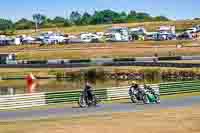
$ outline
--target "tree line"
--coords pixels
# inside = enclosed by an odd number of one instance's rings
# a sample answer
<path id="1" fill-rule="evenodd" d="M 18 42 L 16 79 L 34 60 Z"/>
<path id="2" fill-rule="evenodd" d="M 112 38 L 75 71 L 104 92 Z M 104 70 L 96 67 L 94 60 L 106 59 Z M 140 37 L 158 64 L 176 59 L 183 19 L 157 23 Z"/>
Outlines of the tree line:
<path id="1" fill-rule="evenodd" d="M 144 12 L 137 12 L 133 10 L 127 13 L 128 12 L 118 12 L 110 10 L 104 10 L 100 11 L 96 11 L 92 14 L 86 12 L 82 14 L 80 12 L 76 11 L 72 11 L 69 17 L 67 18 L 57 16 L 53 19 L 49 17 L 39 13 L 33 15 L 32 18 L 34 19 L 30 20 L 23 18 L 15 22 L 6 19 L 0 18 L 0 29 L 1 31 L 14 30 L 28 29 L 39 28 L 43 28 L 62 27 L 67 27 L 75 25 L 89 25 L 106 24 L 125 23 L 138 22 L 157 21 L 169 21 L 168 17 L 163 16 L 159 16 L 153 17 L 149 14 Z"/>

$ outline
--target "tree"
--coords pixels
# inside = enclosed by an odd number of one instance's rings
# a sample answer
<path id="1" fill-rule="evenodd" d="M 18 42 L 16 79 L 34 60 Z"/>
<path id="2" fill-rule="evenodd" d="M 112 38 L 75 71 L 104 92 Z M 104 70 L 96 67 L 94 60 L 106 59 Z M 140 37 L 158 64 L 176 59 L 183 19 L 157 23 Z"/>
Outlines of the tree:
<path id="1" fill-rule="evenodd" d="M 29 29 L 33 28 L 34 24 L 35 23 L 31 21 L 24 18 L 23 18 L 19 20 L 15 23 L 15 28 L 18 29 Z"/>
<path id="2" fill-rule="evenodd" d="M 73 24 L 78 25 L 80 25 L 81 21 L 81 14 L 77 11 L 73 11 L 70 15 L 70 20 Z"/>
<path id="3" fill-rule="evenodd" d="M 118 18 L 120 18 L 120 14 L 111 10 L 104 10 L 102 11 L 96 11 L 93 16 L 92 19 L 91 24 L 108 24 L 115 23 Z"/>
<path id="4" fill-rule="evenodd" d="M 194 18 L 194 20 L 200 20 L 200 18 Z"/>
<path id="5" fill-rule="evenodd" d="M 128 14 L 127 18 L 127 22 L 132 22 L 137 21 L 137 17 L 136 19 L 137 15 L 137 12 L 133 10 L 131 10 Z"/>
<path id="6" fill-rule="evenodd" d="M 96 11 L 95 12 L 92 17 L 90 24 L 100 24 L 104 23 L 103 20 L 103 14 L 99 13 L 101 12 Z"/>
<path id="7" fill-rule="evenodd" d="M 137 16 L 137 12 L 133 10 L 131 10 L 129 14 L 129 17 L 136 17 Z"/>
<path id="8" fill-rule="evenodd" d="M 86 25 L 90 24 L 92 17 L 89 13 L 85 12 L 82 17 L 81 19 L 81 23 L 82 25 Z"/>
<path id="9" fill-rule="evenodd" d="M 119 17 L 115 17 L 113 21 L 115 23 L 126 23 L 127 21 L 127 16 L 126 12 L 121 12 L 119 15 Z"/>
<path id="10" fill-rule="evenodd" d="M 38 26 L 45 22 L 46 16 L 43 15 L 39 13 L 38 14 L 34 14 L 33 17 L 34 22 L 35 20 L 35 27 L 37 31 L 38 27 Z"/>
<path id="11" fill-rule="evenodd" d="M 136 19 L 139 21 L 152 21 L 153 18 L 147 13 L 139 12 L 138 14 L 137 12 Z"/>
<path id="12" fill-rule="evenodd" d="M 153 19 L 156 21 L 169 21 L 169 19 L 167 17 L 163 16 L 157 16 Z"/>
<path id="13" fill-rule="evenodd" d="M 64 26 L 68 27 L 72 25 L 70 21 L 68 20 L 70 19 L 65 19 Z"/>
<path id="14" fill-rule="evenodd" d="M 29 20 L 25 18 L 18 20 L 14 25 L 12 21 L 4 19 L 0 19 L 0 30 L 5 30 L 9 31 L 15 28 L 18 29 L 29 29 L 34 27 L 34 22 L 35 24 L 35 28 L 36 30 L 41 27 L 42 28 L 61 27 L 65 26 L 78 25 L 87 25 L 92 24 L 94 25 L 99 24 L 103 24 L 122 23 L 130 22 L 151 21 L 166 21 L 171 20 L 164 16 L 161 16 L 153 17 L 149 14 L 144 12 L 137 12 L 133 10 L 132 9 L 129 13 L 123 12 L 118 12 L 111 10 L 103 10 L 99 11 L 95 11 L 94 14 L 89 14 L 88 12 L 84 12 L 82 16 L 78 11 L 75 11 L 71 12 L 69 20 L 62 17 L 58 16 L 52 19 L 46 16 L 39 13 L 35 14 L 32 15 L 34 21 Z M 197 21 L 200 18 L 196 18 Z"/>
<path id="15" fill-rule="evenodd" d="M 63 23 L 64 25 L 65 19 L 62 17 L 56 16 L 53 20 L 54 23 Z"/>
<path id="16" fill-rule="evenodd" d="M 12 30 L 14 27 L 14 25 L 12 21 L 10 20 L 0 18 L 0 29 L 1 31 Z"/>

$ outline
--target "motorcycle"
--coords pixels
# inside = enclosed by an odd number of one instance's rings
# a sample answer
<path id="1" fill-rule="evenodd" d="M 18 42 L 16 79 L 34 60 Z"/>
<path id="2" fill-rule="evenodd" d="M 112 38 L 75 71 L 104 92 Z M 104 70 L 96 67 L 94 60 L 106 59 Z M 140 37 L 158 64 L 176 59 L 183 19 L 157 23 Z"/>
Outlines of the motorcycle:
<path id="1" fill-rule="evenodd" d="M 155 93 L 156 92 L 152 90 L 154 89 L 145 88 L 143 89 L 137 89 L 137 90 L 135 89 L 132 91 L 129 90 L 130 100 L 131 98 L 132 103 L 139 103 L 137 102 L 142 101 L 144 104 L 155 103 L 159 104 L 160 102 L 160 98 L 159 94 Z"/>
<path id="2" fill-rule="evenodd" d="M 80 96 L 78 101 L 78 105 L 82 108 L 90 107 L 93 106 L 97 106 L 97 103 L 98 105 L 101 101 L 96 95 L 92 94 L 92 99 L 87 96 L 85 92 L 86 91 L 83 91 Z"/>
<path id="3" fill-rule="evenodd" d="M 152 90 L 145 90 L 144 97 L 143 95 L 143 100 L 144 104 L 155 103 L 160 104 L 160 95 L 156 93 L 151 91 Z"/>

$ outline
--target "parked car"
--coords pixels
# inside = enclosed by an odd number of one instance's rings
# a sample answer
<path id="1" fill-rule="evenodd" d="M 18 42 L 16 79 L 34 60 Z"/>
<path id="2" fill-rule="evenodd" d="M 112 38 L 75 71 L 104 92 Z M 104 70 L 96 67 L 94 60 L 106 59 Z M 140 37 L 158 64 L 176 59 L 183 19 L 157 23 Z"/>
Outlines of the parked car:
<path id="1" fill-rule="evenodd" d="M 189 32 L 185 32 L 180 34 L 177 36 L 177 39 L 182 40 L 184 40 L 187 39 L 185 40 L 189 39 L 193 39 L 192 34 Z"/>
<path id="2" fill-rule="evenodd" d="M 43 42 L 41 43 L 48 44 L 54 44 L 65 43 L 67 39 L 68 41 L 68 38 L 66 37 L 64 37 L 64 35 L 51 32 L 48 32 L 46 33 L 41 34 L 39 37 L 36 37 L 41 41 Z"/>
<path id="3" fill-rule="evenodd" d="M 197 28 L 195 27 L 191 28 L 190 28 L 185 31 L 191 33 L 196 33 L 197 32 Z"/>

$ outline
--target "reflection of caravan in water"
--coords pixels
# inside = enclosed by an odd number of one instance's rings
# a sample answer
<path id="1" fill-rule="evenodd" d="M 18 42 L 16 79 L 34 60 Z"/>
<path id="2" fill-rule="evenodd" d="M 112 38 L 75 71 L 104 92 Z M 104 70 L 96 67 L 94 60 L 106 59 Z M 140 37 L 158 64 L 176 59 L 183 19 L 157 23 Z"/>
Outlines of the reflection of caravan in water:
<path id="1" fill-rule="evenodd" d="M 15 95 L 16 93 L 16 89 L 14 88 L 0 88 L 0 95 Z"/>
<path id="2" fill-rule="evenodd" d="M 129 41 L 129 32 L 128 28 L 120 27 L 114 27 L 116 28 L 112 28 L 108 29 L 107 33 L 105 34 L 107 39 L 106 38 L 107 41 L 118 42 L 125 42 Z"/>
<path id="3" fill-rule="evenodd" d="M 0 53 L 0 64 L 8 64 L 12 62 L 12 63 L 16 64 L 16 54 L 12 53 Z"/>

